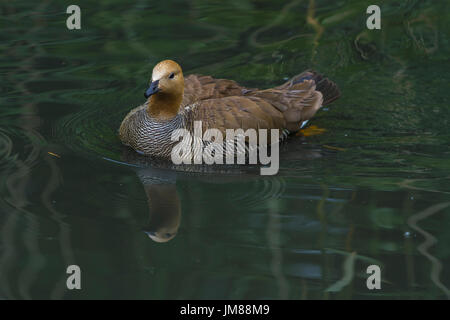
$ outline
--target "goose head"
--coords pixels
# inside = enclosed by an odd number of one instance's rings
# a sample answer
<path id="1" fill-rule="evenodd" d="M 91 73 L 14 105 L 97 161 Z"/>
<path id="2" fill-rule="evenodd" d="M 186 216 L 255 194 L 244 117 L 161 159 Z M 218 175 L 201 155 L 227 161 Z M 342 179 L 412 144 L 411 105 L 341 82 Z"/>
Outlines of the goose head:
<path id="1" fill-rule="evenodd" d="M 147 100 L 148 107 L 147 109 L 150 116 L 159 120 L 169 120 L 176 116 L 179 110 L 183 98 L 184 88 L 184 79 L 182 69 L 175 61 L 169 60 L 165 60 L 158 63 L 153 69 L 152 76 L 149 88 L 146 90 L 144 95 Z"/>

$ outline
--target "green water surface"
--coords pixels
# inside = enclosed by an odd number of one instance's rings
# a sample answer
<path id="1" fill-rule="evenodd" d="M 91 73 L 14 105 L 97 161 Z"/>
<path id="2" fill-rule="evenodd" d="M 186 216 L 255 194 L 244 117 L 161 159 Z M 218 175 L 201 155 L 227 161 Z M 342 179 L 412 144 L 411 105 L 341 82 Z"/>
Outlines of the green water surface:
<path id="1" fill-rule="evenodd" d="M 396 1 L 332 0 L 264 1 L 236 0 L 228 1 L 121 1 L 117 0 L 75 1 L 81 8 L 81 30 L 66 29 L 66 7 L 75 2 L 50 0 L 28 1 L 1 1 L 0 7 L 0 299 L 446 299 L 450 298 L 450 37 L 450 8 L 448 1 L 414 0 Z M 236 80 L 247 87 L 272 87 L 310 67 L 332 78 L 341 89 L 342 98 L 320 111 L 310 124 L 323 129 L 321 134 L 294 138 L 282 148 L 279 174 L 275 176 L 220 172 L 179 172 L 149 164 L 122 147 L 116 132 L 122 119 L 131 108 L 141 104 L 154 64 L 168 58 L 178 61 L 186 74 L 199 73 Z M 66 268 L 75 263 L 82 270 L 82 290 L 66 289 Z M 381 7 L 381 30 L 368 30 L 366 8 L 372 3 Z M 381 290 L 369 290 L 366 285 L 368 265 L 381 267 Z M 146 232 L 155 232 L 172 240 L 162 243 L 153 241 Z"/>

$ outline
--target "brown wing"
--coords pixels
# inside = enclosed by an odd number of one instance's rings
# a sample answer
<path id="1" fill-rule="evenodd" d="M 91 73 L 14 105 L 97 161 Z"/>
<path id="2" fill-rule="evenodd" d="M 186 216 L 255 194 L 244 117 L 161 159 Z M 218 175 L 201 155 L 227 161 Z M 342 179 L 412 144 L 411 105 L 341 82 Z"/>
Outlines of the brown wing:
<path id="1" fill-rule="evenodd" d="M 299 130 L 302 122 L 311 119 L 320 108 L 322 106 L 323 98 L 322 93 L 316 90 L 316 86 L 314 80 L 303 80 L 302 82 L 293 84 L 287 88 L 279 87 L 271 89 L 256 91 L 249 93 L 250 95 L 262 98 L 282 113 L 286 122 L 284 129 L 288 129 L 290 131 L 295 131 Z"/>
<path id="2" fill-rule="evenodd" d="M 274 89 L 288 89 L 297 85 L 301 83 L 306 80 L 313 80 L 316 85 L 316 90 L 321 92 L 323 96 L 323 105 L 327 105 L 339 98 L 341 94 L 339 89 L 336 84 L 332 81 L 313 70 L 307 70 L 295 76 L 288 81 Z"/>
<path id="3" fill-rule="evenodd" d="M 210 76 L 194 75 L 190 75 L 185 78 L 184 98 L 183 96 L 182 106 L 186 106 L 198 101 L 215 98 L 220 98 L 230 96 L 242 96 L 247 90 L 236 82 L 232 80 L 222 79 L 216 79 Z"/>
<path id="4" fill-rule="evenodd" d="M 203 100 L 198 102 L 195 107 L 193 120 L 201 120 L 203 123 L 203 129 L 215 128 L 220 130 L 225 135 L 227 129 L 241 129 L 246 130 L 250 128 L 257 129 L 283 129 L 286 124 L 283 114 L 271 105 L 270 103 L 259 97 L 249 96 L 232 96 L 227 97 Z"/>
<path id="5" fill-rule="evenodd" d="M 257 129 L 286 129 L 290 131 L 298 131 L 303 121 L 311 119 L 320 108 L 325 98 L 325 102 L 329 103 L 339 97 L 340 93 L 336 85 L 331 81 L 312 71 L 305 71 L 284 84 L 267 90 L 247 89 L 238 85 L 235 81 L 214 78 L 207 76 L 189 76 L 186 80 L 186 89 L 185 94 L 186 104 L 197 102 L 194 112 L 194 120 L 202 120 L 204 129 L 216 128 L 225 133 L 225 129 L 236 129 L 241 128 L 245 130 L 250 128 Z"/>
<path id="6" fill-rule="evenodd" d="M 293 86 L 288 89 L 270 89 L 251 92 L 245 95 L 219 98 L 203 100 L 198 102 L 194 110 L 194 120 L 202 120 L 204 129 L 212 128 L 216 128 L 225 133 L 225 129 L 236 129 L 241 128 L 244 130 L 251 128 L 256 129 L 286 129 L 290 131 L 295 131 L 299 129 L 302 122 L 311 118 L 320 107 L 322 102 L 322 97 L 321 93 L 315 90 L 314 82 L 310 80 L 306 80 L 300 84 Z"/>

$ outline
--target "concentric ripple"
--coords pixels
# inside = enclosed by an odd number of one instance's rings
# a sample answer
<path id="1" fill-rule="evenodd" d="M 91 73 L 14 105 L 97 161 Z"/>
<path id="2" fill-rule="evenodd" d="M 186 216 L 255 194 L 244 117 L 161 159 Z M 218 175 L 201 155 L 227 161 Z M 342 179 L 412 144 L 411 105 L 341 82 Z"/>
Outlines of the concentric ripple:
<path id="1" fill-rule="evenodd" d="M 88 157 L 107 158 L 117 161 L 121 161 L 122 146 L 118 137 L 118 129 L 121 121 L 127 112 L 137 105 L 119 101 L 113 102 L 108 100 L 108 92 L 102 92 L 96 96 L 95 103 L 91 101 L 86 105 L 82 106 L 80 110 L 72 113 L 59 120 L 53 128 L 53 135 L 55 139 L 60 140 L 69 148 L 78 154 Z M 126 92 L 126 88 L 122 91 Z"/>

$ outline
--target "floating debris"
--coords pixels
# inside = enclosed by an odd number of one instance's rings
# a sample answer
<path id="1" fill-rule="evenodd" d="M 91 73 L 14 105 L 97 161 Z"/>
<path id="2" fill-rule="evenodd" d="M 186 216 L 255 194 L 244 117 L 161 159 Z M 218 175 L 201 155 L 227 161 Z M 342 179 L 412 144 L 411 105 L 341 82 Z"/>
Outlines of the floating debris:
<path id="1" fill-rule="evenodd" d="M 323 145 L 322 147 L 333 150 L 342 151 L 346 151 L 346 149 L 344 148 L 336 147 L 328 145 Z"/>
<path id="2" fill-rule="evenodd" d="M 57 154 L 52 152 L 48 152 L 48 154 L 58 158 L 61 158 L 61 156 Z"/>

